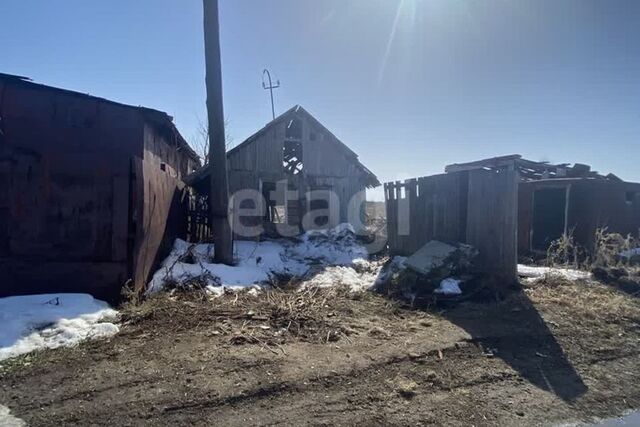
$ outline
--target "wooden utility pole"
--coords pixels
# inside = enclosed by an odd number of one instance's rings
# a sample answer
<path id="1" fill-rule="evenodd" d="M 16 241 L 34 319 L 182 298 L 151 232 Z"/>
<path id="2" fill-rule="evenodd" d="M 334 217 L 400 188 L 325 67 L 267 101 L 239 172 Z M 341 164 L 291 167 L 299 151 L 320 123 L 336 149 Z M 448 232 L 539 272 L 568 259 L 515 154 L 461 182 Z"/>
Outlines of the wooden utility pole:
<path id="1" fill-rule="evenodd" d="M 229 202 L 225 139 L 222 87 L 221 61 L 218 12 L 218 0 L 203 0 L 204 20 L 204 44 L 205 50 L 207 105 L 208 117 L 209 152 L 210 184 L 209 202 L 211 231 L 213 235 L 214 249 L 214 261 L 220 263 L 233 264 L 233 239 L 231 227 L 228 218 L 228 210 Z"/>

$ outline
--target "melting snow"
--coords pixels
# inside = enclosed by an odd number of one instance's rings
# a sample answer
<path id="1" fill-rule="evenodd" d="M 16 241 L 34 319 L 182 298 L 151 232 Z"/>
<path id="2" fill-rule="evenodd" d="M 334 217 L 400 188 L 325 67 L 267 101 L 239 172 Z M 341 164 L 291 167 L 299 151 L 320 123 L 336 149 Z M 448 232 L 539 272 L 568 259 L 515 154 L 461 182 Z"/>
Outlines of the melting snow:
<path id="1" fill-rule="evenodd" d="M 351 267 L 339 266 L 328 266 L 316 275 L 305 281 L 304 286 L 329 287 L 339 285 L 346 285 L 354 291 L 361 291 L 369 289 L 376 281 L 379 269 L 377 268 L 370 271 L 359 272 L 355 269 Z"/>
<path id="2" fill-rule="evenodd" d="M 113 323 L 117 318 L 117 311 L 110 308 L 108 304 L 85 294 L 45 294 L 41 295 L 14 296 L 0 299 L 0 360 L 18 356 L 36 350 L 74 345 L 85 339 L 106 337 L 116 334 L 119 329 L 117 325 Z"/>
<path id="3" fill-rule="evenodd" d="M 7 427 L 21 427 L 26 426 L 26 423 L 22 420 L 10 414 L 10 410 L 6 406 L 0 405 L 0 426 Z"/>
<path id="4" fill-rule="evenodd" d="M 434 293 L 446 295 L 458 295 L 463 294 L 459 286 L 461 282 L 460 280 L 452 278 L 447 278 L 442 280 L 438 288 L 434 290 Z"/>
<path id="5" fill-rule="evenodd" d="M 218 295 L 226 289 L 258 288 L 262 285 L 267 284 L 277 276 L 307 277 L 311 285 L 326 286 L 334 284 L 345 284 L 356 290 L 366 289 L 375 282 L 378 271 L 374 271 L 377 266 L 367 261 L 368 252 L 357 240 L 352 227 L 346 223 L 332 229 L 307 232 L 296 241 L 284 240 L 271 240 L 258 242 L 242 241 L 235 241 L 235 257 L 238 263 L 233 266 L 212 263 L 214 246 L 210 244 L 193 245 L 181 240 L 176 240 L 172 251 L 149 283 L 148 293 L 154 293 L 162 290 L 171 282 L 179 283 L 200 277 L 206 281 L 208 290 Z M 371 271 L 361 273 L 357 271 Z"/>
<path id="6" fill-rule="evenodd" d="M 556 275 L 571 280 L 587 279 L 591 277 L 591 273 L 584 271 L 571 269 L 550 267 L 530 266 L 519 264 L 518 267 L 518 274 L 530 280 L 534 280 L 545 276 L 546 275 Z"/>

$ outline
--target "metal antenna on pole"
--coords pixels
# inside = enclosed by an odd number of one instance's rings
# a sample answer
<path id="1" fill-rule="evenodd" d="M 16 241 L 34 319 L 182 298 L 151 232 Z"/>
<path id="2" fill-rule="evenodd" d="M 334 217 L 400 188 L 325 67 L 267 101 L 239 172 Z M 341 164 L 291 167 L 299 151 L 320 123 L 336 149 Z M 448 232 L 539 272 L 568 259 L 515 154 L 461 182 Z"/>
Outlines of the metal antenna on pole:
<path id="1" fill-rule="evenodd" d="M 273 89 L 279 88 L 280 86 L 280 82 L 278 79 L 275 85 L 272 82 L 271 76 L 269 71 L 265 68 L 263 71 L 262 79 L 262 83 L 263 89 L 271 91 L 270 92 L 272 112 L 273 119 L 275 119 L 275 113 L 273 93 Z M 268 78 L 268 86 L 265 82 L 265 73 Z"/>

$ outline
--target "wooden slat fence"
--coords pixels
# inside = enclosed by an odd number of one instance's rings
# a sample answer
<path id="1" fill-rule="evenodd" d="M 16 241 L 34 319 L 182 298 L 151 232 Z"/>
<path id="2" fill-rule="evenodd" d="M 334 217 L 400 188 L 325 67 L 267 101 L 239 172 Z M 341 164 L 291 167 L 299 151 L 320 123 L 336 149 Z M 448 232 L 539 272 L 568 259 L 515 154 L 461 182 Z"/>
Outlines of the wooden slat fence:
<path id="1" fill-rule="evenodd" d="M 475 170 L 443 174 L 400 181 L 385 183 L 384 188 L 387 215 L 389 248 L 392 254 L 410 256 L 430 240 L 469 243 L 480 249 L 480 263 L 483 270 L 510 280 L 516 278 L 517 184 L 517 172 L 505 170 Z"/>

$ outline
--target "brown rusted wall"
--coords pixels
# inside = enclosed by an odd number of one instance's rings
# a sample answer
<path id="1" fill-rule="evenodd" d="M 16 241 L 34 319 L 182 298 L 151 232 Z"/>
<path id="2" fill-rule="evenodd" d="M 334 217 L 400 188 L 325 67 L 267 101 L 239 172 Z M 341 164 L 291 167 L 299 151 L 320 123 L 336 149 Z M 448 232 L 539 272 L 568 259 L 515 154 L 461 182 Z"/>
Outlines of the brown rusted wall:
<path id="1" fill-rule="evenodd" d="M 0 276 L 0 295 L 25 293 L 70 291 L 91 293 L 101 298 L 114 299 L 118 297 L 121 285 L 133 274 L 134 263 L 132 217 L 146 208 L 139 199 L 137 205 L 131 204 L 132 164 L 134 158 L 145 158 L 160 170 L 160 158 L 181 176 L 188 172 L 184 167 L 186 154 L 172 154 L 167 148 L 159 157 L 152 154 L 162 146 L 162 141 L 145 148 L 145 117 L 138 109 L 75 93 L 23 82 L 16 82 L 0 79 L 0 124 L 3 135 L 0 139 Z M 137 176 L 137 180 L 144 180 L 147 176 Z"/>
<path id="2" fill-rule="evenodd" d="M 125 281 L 127 274 L 127 227 L 128 203 L 113 204 L 123 194 L 129 194 L 130 157 L 142 152 L 142 120 L 132 109 L 87 97 L 27 84 L 5 82 L 0 89 L 0 115 L 2 119 L 3 151 L 8 159 L 3 162 L 8 176 L 7 188 L 8 210 L 4 245 L 6 249 L 0 261 L 1 294 L 64 291 L 90 292 L 106 298 L 113 296 L 110 283 Z"/>
<path id="3" fill-rule="evenodd" d="M 187 199 L 183 193 L 184 185 L 179 176 L 183 176 L 186 170 L 180 170 L 181 165 L 185 164 L 181 156 L 176 156 L 163 136 L 150 127 L 145 125 L 145 145 L 144 158 L 135 158 L 134 163 L 136 179 L 133 186 L 133 195 L 137 208 L 134 214 L 136 231 L 134 247 L 133 263 L 135 286 L 137 290 L 143 289 L 150 277 L 169 252 L 176 238 L 186 239 L 187 231 Z M 164 171 L 161 166 L 164 162 L 165 166 Z"/>
<path id="4" fill-rule="evenodd" d="M 572 232 L 576 243 L 589 250 L 593 249 L 595 234 L 598 228 L 607 227 L 609 232 L 637 235 L 640 229 L 640 184 L 624 182 L 586 179 L 559 179 L 555 180 L 536 181 L 521 183 L 519 187 L 519 206 L 518 225 L 519 253 L 526 253 L 530 248 L 530 233 L 532 225 L 533 211 L 533 194 L 536 189 L 554 187 L 569 187 L 569 199 L 567 229 Z M 636 195 L 630 203 L 626 199 L 627 191 Z"/>

